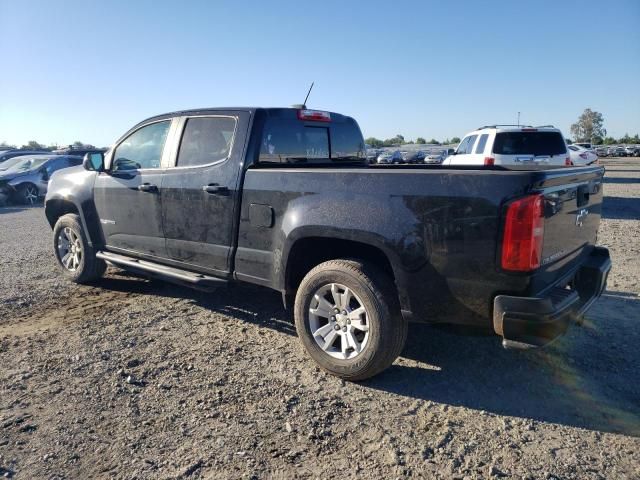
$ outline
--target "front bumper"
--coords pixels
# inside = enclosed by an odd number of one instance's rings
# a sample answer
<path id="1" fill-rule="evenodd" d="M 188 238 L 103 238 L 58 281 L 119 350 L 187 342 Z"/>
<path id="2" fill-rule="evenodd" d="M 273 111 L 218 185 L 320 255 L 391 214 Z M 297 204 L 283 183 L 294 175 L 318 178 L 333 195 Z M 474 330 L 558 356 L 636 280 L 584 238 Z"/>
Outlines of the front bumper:
<path id="1" fill-rule="evenodd" d="M 607 248 L 595 247 L 591 255 L 580 267 L 568 283 L 569 288 L 559 284 L 540 297 L 522 297 L 499 295 L 494 298 L 493 325 L 495 332 L 503 337 L 503 345 L 507 347 L 526 348 L 543 346 L 565 333 L 570 324 L 581 321 L 584 314 L 606 288 L 606 281 L 612 265 Z"/>

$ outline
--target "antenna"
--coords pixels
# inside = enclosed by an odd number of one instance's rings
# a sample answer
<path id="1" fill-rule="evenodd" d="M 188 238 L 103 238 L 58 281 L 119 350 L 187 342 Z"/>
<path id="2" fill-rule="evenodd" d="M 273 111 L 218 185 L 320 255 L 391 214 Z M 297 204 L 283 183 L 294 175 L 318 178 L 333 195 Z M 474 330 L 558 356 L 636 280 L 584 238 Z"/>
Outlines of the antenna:
<path id="1" fill-rule="evenodd" d="M 303 108 L 306 108 L 306 103 L 308 99 L 312 89 L 314 85 L 314 83 L 313 81 L 310 87 L 303 103 Z"/>
<path id="2" fill-rule="evenodd" d="M 517 125 L 520 126 L 520 113 L 518 110 L 517 115 L 518 119 L 517 121 Z"/>

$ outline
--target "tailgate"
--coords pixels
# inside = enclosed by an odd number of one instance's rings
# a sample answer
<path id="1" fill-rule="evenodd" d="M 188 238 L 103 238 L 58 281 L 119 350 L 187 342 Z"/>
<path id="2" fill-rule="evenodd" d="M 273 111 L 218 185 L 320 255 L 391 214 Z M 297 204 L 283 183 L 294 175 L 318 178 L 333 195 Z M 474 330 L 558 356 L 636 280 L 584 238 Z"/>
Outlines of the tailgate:
<path id="1" fill-rule="evenodd" d="M 562 271 L 568 270 L 572 264 L 578 264 L 583 254 L 588 255 L 596 242 L 597 232 L 600 223 L 603 192 L 602 193 L 604 168 L 600 167 L 583 167 L 577 168 L 551 170 L 546 172 L 546 178 L 539 184 L 545 199 L 544 214 L 545 218 L 544 239 L 541 262 L 541 270 L 557 270 L 563 265 Z"/>

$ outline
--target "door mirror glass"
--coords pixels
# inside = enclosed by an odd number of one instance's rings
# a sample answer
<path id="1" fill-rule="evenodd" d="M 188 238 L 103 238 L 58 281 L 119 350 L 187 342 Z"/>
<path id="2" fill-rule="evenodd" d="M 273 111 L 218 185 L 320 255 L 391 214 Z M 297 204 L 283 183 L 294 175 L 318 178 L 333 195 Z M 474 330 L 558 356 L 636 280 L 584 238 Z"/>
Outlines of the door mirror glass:
<path id="1" fill-rule="evenodd" d="M 92 153 L 88 153 L 84 155 L 83 162 L 83 166 L 86 170 L 93 171 L 102 171 L 104 164 L 104 154 L 101 152 L 94 152 Z"/>

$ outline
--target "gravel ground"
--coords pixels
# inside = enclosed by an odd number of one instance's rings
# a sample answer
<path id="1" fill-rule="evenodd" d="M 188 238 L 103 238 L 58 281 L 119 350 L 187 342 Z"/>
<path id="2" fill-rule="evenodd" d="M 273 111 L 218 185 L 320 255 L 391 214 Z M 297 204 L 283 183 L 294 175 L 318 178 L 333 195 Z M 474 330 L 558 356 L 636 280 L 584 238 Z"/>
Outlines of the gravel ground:
<path id="1" fill-rule="evenodd" d="M 611 249 L 614 265 L 607 292 L 592 309 L 584 326 L 575 328 L 548 349 L 530 352 L 504 351 L 495 336 L 465 336 L 423 325 L 412 325 L 406 349 L 390 370 L 362 384 L 345 383 L 318 370 L 303 353 L 277 293 L 249 286 L 235 286 L 210 295 L 136 277 L 111 269 L 98 287 L 69 285 L 55 270 L 50 232 L 41 208 L 0 208 L 0 442 L 0 476 L 12 478 L 390 478 L 501 478 L 560 479 L 640 478 L 640 227 L 640 159 L 608 160 L 600 242 Z"/>

